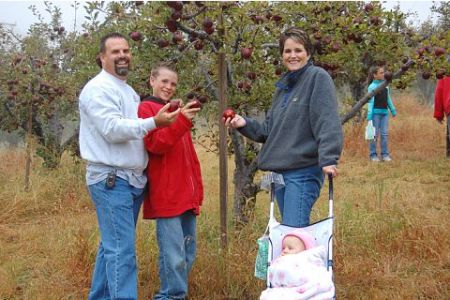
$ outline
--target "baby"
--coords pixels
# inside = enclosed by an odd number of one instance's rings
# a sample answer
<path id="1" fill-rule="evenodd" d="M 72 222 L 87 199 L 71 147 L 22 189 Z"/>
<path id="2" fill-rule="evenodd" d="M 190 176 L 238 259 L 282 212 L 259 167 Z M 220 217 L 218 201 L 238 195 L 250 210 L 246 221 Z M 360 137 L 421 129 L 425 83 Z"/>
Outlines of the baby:
<path id="1" fill-rule="evenodd" d="M 327 299 L 334 299 L 335 291 L 331 273 L 327 271 L 323 261 L 326 261 L 326 252 L 324 246 L 315 247 L 315 242 L 313 237 L 303 229 L 297 229 L 286 234 L 283 239 L 281 255 L 272 262 L 268 270 L 269 274 L 269 278 L 272 288 L 268 288 L 261 293 L 260 300 L 280 300 Z"/>

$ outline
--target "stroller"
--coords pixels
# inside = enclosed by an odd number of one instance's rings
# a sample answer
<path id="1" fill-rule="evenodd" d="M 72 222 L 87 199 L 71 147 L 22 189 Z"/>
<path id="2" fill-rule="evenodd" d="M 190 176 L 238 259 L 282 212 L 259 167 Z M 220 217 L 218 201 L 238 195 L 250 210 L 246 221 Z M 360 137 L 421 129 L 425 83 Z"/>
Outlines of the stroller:
<path id="1" fill-rule="evenodd" d="M 280 224 L 275 218 L 274 213 L 274 192 L 276 185 L 285 185 L 281 175 L 272 172 L 265 175 L 262 180 L 261 186 L 263 189 L 270 190 L 270 195 L 271 199 L 270 206 L 270 212 L 269 221 L 264 236 L 259 239 L 260 249 L 261 251 L 261 242 L 266 240 L 267 263 L 264 267 L 267 269 L 271 264 L 271 262 L 281 254 L 281 246 L 284 236 L 288 233 L 298 228 Z M 326 251 L 326 256 L 323 263 L 331 277 L 333 276 L 332 246 L 333 226 L 333 185 L 332 176 L 329 174 L 329 212 L 328 217 L 301 229 L 308 232 L 315 239 L 316 245 L 325 247 Z M 259 277 L 257 274 L 257 265 L 255 265 L 255 276 L 262 279 L 261 273 L 265 275 L 268 289 L 272 287 L 268 272 L 264 273 L 259 272 Z M 258 254 L 259 258 L 266 256 Z"/>

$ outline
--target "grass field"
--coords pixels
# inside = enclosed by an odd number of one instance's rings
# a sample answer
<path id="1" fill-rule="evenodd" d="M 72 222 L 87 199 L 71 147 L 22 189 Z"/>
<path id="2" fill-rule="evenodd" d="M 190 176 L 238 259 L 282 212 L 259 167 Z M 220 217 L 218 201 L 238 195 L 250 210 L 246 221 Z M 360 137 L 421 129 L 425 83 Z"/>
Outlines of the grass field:
<path id="1" fill-rule="evenodd" d="M 450 160 L 445 158 L 445 128 L 433 120 L 431 108 L 417 104 L 410 95 L 400 95 L 395 98 L 399 115 L 390 121 L 390 145 L 393 161 L 388 163 L 369 163 L 368 148 L 363 138 L 364 124 L 349 123 L 345 125 L 345 145 L 340 167 L 340 175 L 335 182 L 335 218 L 334 245 L 335 281 L 338 299 L 450 299 Z M 2 149 L 0 153 L 0 270 L 0 299 L 86 299 L 98 241 L 98 235 L 95 212 L 84 183 L 84 163 L 64 157 L 61 168 L 51 171 L 41 168 L 38 158 L 33 159 L 32 188 L 29 193 L 23 192 L 24 154 L 23 149 Z M 205 187 L 205 202 L 198 223 L 198 256 L 190 278 L 190 300 L 213 299 L 257 299 L 265 284 L 252 276 L 256 250 L 256 240 L 263 232 L 268 220 L 268 193 L 259 192 L 254 219 L 240 231 L 235 231 L 230 220 L 229 231 L 229 248 L 225 251 L 221 249 L 219 234 L 219 183 L 218 157 L 198 146 Z M 149 299 L 158 287 L 157 256 L 154 222 L 141 219 L 138 224 L 137 252 L 139 268 L 139 299 Z M 312 213 L 314 221 L 325 217 L 327 212 L 327 185 Z M 230 182 L 234 165 L 230 159 Z M 233 195 L 233 185 L 229 185 L 229 195 Z"/>

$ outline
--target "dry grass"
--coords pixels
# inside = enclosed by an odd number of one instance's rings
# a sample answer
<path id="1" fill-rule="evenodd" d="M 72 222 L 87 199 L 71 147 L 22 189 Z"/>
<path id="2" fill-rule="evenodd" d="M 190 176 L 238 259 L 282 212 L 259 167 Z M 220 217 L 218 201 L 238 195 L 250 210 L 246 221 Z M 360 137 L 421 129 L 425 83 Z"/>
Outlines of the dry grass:
<path id="1" fill-rule="evenodd" d="M 450 160 L 445 160 L 444 128 L 433 121 L 431 110 L 418 104 L 408 95 L 395 97 L 399 115 L 390 122 L 390 147 L 394 160 L 390 163 L 368 163 L 368 145 L 363 139 L 363 124 L 349 124 L 345 126 L 345 148 L 340 167 L 341 173 L 335 184 L 335 280 L 338 299 L 450 299 L 450 203 L 448 193 L 450 189 Z M 24 154 L 20 149 L 4 149 L 0 155 L 0 299 L 85 299 L 88 292 L 98 239 L 98 234 L 95 213 L 84 184 L 84 165 L 75 163 L 65 156 L 60 170 L 47 171 L 39 167 L 39 161 L 35 158 L 32 176 L 32 192 L 23 192 Z M 257 299 L 265 284 L 253 278 L 253 266 L 256 250 L 256 240 L 263 232 L 268 216 L 268 195 L 264 192 L 259 193 L 255 217 L 249 225 L 238 232 L 229 225 L 229 247 L 227 251 L 221 250 L 219 235 L 219 204 L 218 161 L 216 156 L 199 147 L 198 151 L 202 162 L 206 199 L 198 224 L 198 255 L 190 280 L 190 299 Z M 139 265 L 139 287 L 140 299 L 149 299 L 158 287 L 157 252 L 153 221 L 139 221 L 137 249 Z M 313 213 L 313 219 L 317 220 L 327 215 L 326 186 Z M 234 166 L 230 163 L 230 180 Z M 232 184 L 228 193 L 232 195 Z"/>

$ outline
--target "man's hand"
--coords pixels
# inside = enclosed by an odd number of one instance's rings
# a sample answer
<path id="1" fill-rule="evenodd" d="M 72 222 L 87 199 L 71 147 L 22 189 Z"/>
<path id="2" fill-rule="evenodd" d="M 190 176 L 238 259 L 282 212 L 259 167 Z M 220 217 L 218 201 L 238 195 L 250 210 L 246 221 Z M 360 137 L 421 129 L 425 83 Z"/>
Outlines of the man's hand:
<path id="1" fill-rule="evenodd" d="M 154 120 L 157 127 L 163 127 L 168 126 L 175 121 L 177 117 L 181 110 L 180 108 L 173 112 L 168 112 L 168 109 L 170 105 L 170 103 L 168 103 L 162 107 L 154 117 Z"/>
<path id="2" fill-rule="evenodd" d="M 236 114 L 233 119 L 227 118 L 228 119 L 222 118 L 222 119 L 226 127 L 237 128 L 243 127 L 247 124 L 246 123 L 245 119 L 241 116 L 237 114 Z"/>
<path id="3" fill-rule="evenodd" d="M 333 178 L 338 176 L 338 171 L 336 167 L 336 165 L 329 165 L 331 166 L 326 166 L 322 167 L 323 173 L 327 174 L 331 174 Z"/>
<path id="4" fill-rule="evenodd" d="M 190 107 L 196 103 L 193 101 L 191 101 L 189 102 L 181 108 L 181 112 L 187 119 L 191 120 L 195 117 L 196 113 L 200 111 L 200 108 L 192 108 Z"/>

